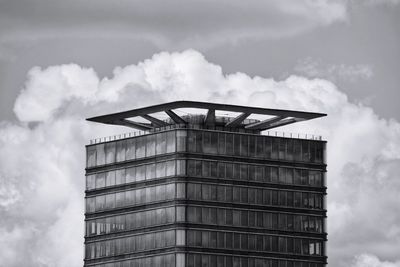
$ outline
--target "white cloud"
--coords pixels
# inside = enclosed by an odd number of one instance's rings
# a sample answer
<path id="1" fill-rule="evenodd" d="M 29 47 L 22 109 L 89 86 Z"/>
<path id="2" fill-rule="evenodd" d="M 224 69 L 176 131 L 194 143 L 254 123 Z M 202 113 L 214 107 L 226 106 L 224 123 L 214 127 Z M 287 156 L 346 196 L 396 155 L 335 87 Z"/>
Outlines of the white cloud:
<path id="1" fill-rule="evenodd" d="M 366 254 L 361 254 L 363 255 L 356 256 L 352 265 L 350 266 L 353 267 L 398 267 L 400 266 L 400 262 L 395 262 L 397 263 L 385 261 L 380 261 L 379 258 L 374 255 Z"/>
<path id="2" fill-rule="evenodd" d="M 332 81 L 342 81 L 355 82 L 361 80 L 369 80 L 373 75 L 373 70 L 371 66 L 366 64 L 357 64 L 353 65 L 339 64 L 323 64 L 320 60 L 316 60 L 312 58 L 305 58 L 298 62 L 294 69 L 299 74 L 314 78 L 316 77 L 328 79 Z"/>
<path id="3" fill-rule="evenodd" d="M 328 140 L 328 175 L 329 261 L 332 266 L 346 267 L 354 263 L 353 257 L 367 251 L 384 261 L 399 262 L 400 232 L 398 225 L 400 218 L 400 208 L 398 194 L 400 183 L 398 176 L 400 169 L 400 124 L 394 120 L 385 120 L 378 117 L 371 108 L 352 102 L 331 81 L 292 76 L 284 80 L 249 76 L 243 73 L 224 74 L 220 66 L 210 63 L 199 52 L 189 50 L 179 53 L 160 53 L 138 64 L 115 69 L 113 77 L 100 79 L 93 70 L 73 65 L 54 66 L 44 69 L 35 68 L 30 72 L 25 87 L 15 102 L 15 111 L 21 122 L 17 124 L 5 123 L 0 124 L 0 184 L 4 189 L 0 191 L 0 234 L 7 237 L 7 243 L 0 243 L 1 266 L 82 266 L 83 233 L 84 146 L 90 138 L 112 134 L 122 130 L 114 127 L 84 122 L 85 117 L 134 108 L 171 100 L 184 99 L 306 110 L 328 113 L 328 117 L 284 128 L 289 131 L 323 134 Z M 14 257 L 16 250 L 25 257 Z"/>

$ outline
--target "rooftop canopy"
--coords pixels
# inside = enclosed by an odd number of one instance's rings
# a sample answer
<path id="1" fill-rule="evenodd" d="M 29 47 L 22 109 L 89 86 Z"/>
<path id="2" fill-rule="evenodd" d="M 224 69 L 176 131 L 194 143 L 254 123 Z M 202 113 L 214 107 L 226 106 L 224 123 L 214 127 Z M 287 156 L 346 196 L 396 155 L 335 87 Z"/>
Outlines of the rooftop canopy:
<path id="1" fill-rule="evenodd" d="M 206 110 L 206 114 L 201 122 L 205 125 L 213 125 L 217 124 L 221 125 L 221 120 L 217 120 L 216 111 L 231 112 L 236 113 L 236 116 L 223 120 L 223 126 L 233 128 L 243 128 L 249 130 L 254 130 L 261 131 L 286 125 L 298 122 L 326 116 L 326 114 L 309 112 L 253 107 L 192 101 L 177 101 L 151 106 L 126 111 L 89 118 L 86 120 L 90 121 L 107 124 L 126 126 L 140 130 L 151 131 L 161 127 L 176 124 L 186 124 L 191 123 L 188 116 L 181 116 L 177 114 L 177 109 L 199 109 Z M 268 118 L 261 120 L 248 120 L 247 118 L 252 115 L 267 115 Z M 168 116 L 169 120 L 164 120 L 157 118 L 151 114 L 164 112 Z M 138 121 L 139 117 L 142 121 Z"/>

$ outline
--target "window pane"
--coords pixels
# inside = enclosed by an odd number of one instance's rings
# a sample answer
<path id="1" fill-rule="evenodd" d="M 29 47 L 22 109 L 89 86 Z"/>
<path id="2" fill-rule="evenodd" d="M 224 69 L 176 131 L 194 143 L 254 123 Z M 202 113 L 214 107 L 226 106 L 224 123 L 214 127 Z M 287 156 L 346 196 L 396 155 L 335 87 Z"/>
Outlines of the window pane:
<path id="1" fill-rule="evenodd" d="M 125 149 L 126 160 L 135 159 L 136 144 L 136 140 L 135 138 L 131 138 L 126 140 L 126 151 Z"/>
<path id="2" fill-rule="evenodd" d="M 105 187 L 105 173 L 97 173 L 96 176 L 96 188 L 101 188 Z"/>
<path id="3" fill-rule="evenodd" d="M 88 146 L 87 149 L 87 167 L 92 167 L 96 165 L 96 146 Z"/>
<path id="4" fill-rule="evenodd" d="M 147 157 L 155 155 L 155 148 L 156 136 L 153 134 L 151 135 L 146 136 L 146 155 Z"/>
<path id="5" fill-rule="evenodd" d="M 88 190 L 95 189 L 96 177 L 96 175 L 94 174 L 92 175 L 90 175 L 86 176 L 86 190 Z"/>
<path id="6" fill-rule="evenodd" d="M 116 146 L 116 142 L 110 142 L 105 144 L 106 162 L 104 163 L 108 164 L 116 162 L 115 161 Z"/>
<path id="7" fill-rule="evenodd" d="M 146 148 L 146 136 L 144 136 L 136 138 L 136 158 L 141 158 L 145 157 L 146 153 L 145 154 Z"/>
<path id="8" fill-rule="evenodd" d="M 99 144 L 97 145 L 96 146 L 96 165 L 104 165 L 105 163 L 105 155 L 104 144 Z"/>
<path id="9" fill-rule="evenodd" d="M 186 144 L 187 132 L 183 130 L 178 130 L 180 131 L 176 131 L 177 139 L 177 151 L 186 151 Z"/>
<path id="10" fill-rule="evenodd" d="M 167 146 L 166 153 L 171 153 L 176 151 L 176 142 L 175 131 L 170 131 L 166 133 L 167 135 Z"/>

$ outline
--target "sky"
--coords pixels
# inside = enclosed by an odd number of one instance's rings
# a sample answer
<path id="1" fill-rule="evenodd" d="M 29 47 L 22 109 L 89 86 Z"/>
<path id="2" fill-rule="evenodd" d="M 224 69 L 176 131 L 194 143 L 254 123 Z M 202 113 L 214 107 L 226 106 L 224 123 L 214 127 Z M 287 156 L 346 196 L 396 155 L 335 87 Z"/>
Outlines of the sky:
<path id="1" fill-rule="evenodd" d="M 400 267 L 400 261 L 400 155 L 400 108 L 398 104 L 400 75 L 400 0 L 347 0 L 213 1 L 111 1 L 98 0 L 94 1 L 0 0 L 0 266 L 62 266 L 82 266 L 83 250 L 84 145 L 91 139 L 127 131 L 126 129 L 93 124 L 85 121 L 87 117 L 180 99 L 197 100 L 328 113 L 325 118 L 283 127 L 283 131 L 318 134 L 328 141 L 328 263 L 334 267 Z"/>

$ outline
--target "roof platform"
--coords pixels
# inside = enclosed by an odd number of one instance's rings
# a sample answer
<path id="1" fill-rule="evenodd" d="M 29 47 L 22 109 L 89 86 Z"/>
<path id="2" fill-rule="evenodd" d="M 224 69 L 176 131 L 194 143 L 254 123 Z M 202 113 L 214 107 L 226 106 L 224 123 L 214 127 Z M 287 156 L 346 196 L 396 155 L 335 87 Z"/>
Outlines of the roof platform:
<path id="1" fill-rule="evenodd" d="M 327 114 L 310 112 L 287 110 L 253 107 L 225 104 L 221 104 L 205 102 L 189 101 L 176 101 L 111 114 L 88 118 L 87 120 L 93 122 L 131 127 L 139 130 L 152 131 L 162 127 L 178 124 L 192 124 L 188 116 L 181 116 L 177 114 L 178 109 L 201 109 L 207 111 L 205 116 L 201 119 L 200 123 L 207 125 L 217 125 L 232 128 L 243 128 L 247 130 L 251 130 L 262 131 L 294 123 L 313 119 L 326 116 Z M 221 121 L 216 115 L 216 111 L 239 113 L 234 117 L 225 117 Z M 263 120 L 252 120 L 246 119 L 252 115 L 266 115 L 269 117 Z M 165 120 L 157 118 L 152 114 L 161 112 L 167 115 L 169 119 Z M 139 122 L 137 118 L 144 119 L 146 122 Z M 199 121 L 197 118 L 196 122 L 198 125 Z"/>

